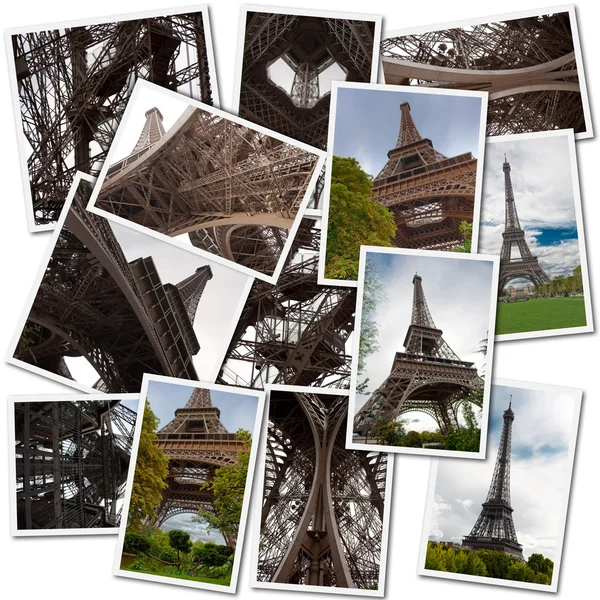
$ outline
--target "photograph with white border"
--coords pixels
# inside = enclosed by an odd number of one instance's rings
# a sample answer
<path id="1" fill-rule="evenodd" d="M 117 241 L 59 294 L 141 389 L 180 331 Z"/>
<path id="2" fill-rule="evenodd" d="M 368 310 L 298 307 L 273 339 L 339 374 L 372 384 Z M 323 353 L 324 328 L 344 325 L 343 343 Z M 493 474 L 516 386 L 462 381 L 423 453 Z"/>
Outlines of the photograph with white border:
<path id="1" fill-rule="evenodd" d="M 483 461 L 469 462 L 451 459 L 434 460 L 431 469 L 418 571 L 420 575 L 557 593 L 583 390 L 540 384 L 500 379 L 492 384 L 487 458 Z"/>
<path id="2" fill-rule="evenodd" d="M 95 179 L 86 174 L 78 173 L 38 271 L 6 355 L 9 363 L 86 392 L 138 393 L 144 373 L 164 374 L 192 379 L 214 381 L 253 282 L 253 278 L 190 252 L 85 211 Z"/>
<path id="3" fill-rule="evenodd" d="M 114 575 L 150 581 L 231 593 L 236 591 L 265 400 L 265 392 L 160 376 L 144 375 L 140 396 L 140 417 L 136 426 L 127 490 L 113 569 Z"/>
<path id="4" fill-rule="evenodd" d="M 529 10 L 386 32 L 382 35 L 380 81 L 390 84 L 415 85 L 458 89 L 481 90 L 489 92 L 489 109 L 486 135 L 491 136 L 574 128 L 576 140 L 594 136 L 575 9 L 573 4 Z"/>
<path id="5" fill-rule="evenodd" d="M 109 219 L 191 251 L 274 284 L 282 269 L 325 159 L 326 153 L 150 83 L 139 80 L 136 85 L 88 205 L 88 210 Z"/>
<path id="6" fill-rule="evenodd" d="M 345 446 L 345 432 L 348 415 L 348 392 L 343 390 L 318 390 L 310 387 L 278 385 L 267 385 L 267 415 L 264 421 L 259 459 L 260 470 L 255 487 L 254 521 L 254 533 L 252 542 L 251 587 L 267 589 L 381 597 L 385 594 L 385 585 L 394 456 L 379 452 L 348 450 Z"/>
<path id="7" fill-rule="evenodd" d="M 476 248 L 481 198 L 488 93 L 386 85 L 334 82 L 332 91 L 327 164 L 323 204 L 323 238 L 320 251 L 319 282 L 356 287 L 360 249 L 362 245 L 446 251 L 458 248 L 467 253 Z"/>
<path id="8" fill-rule="evenodd" d="M 478 251 L 484 254 L 500 255 L 500 268 L 495 341 L 499 341 L 581 333 L 593 331 L 593 320 L 576 152 L 573 129 L 488 138 L 487 143 Z"/>
<path id="9" fill-rule="evenodd" d="M 136 80 L 145 79 L 208 104 L 219 104 L 215 64 L 207 5 L 191 5 L 33 26 L 13 28 L 5 31 L 9 74 L 18 141 L 28 225 L 31 232 L 53 230 L 77 170 L 96 177 L 104 161 Z"/>
<path id="10" fill-rule="evenodd" d="M 117 534 L 120 524 L 138 407 L 138 394 L 113 395 L 97 393 L 86 395 L 63 394 L 59 395 L 12 396 L 8 400 L 8 421 L 10 492 L 10 524 L 12 536 L 47 536 Z"/>
<path id="11" fill-rule="evenodd" d="M 353 422 L 348 423 L 346 443 L 349 448 L 422 455 L 481 459 L 485 457 L 489 401 L 493 360 L 496 295 L 499 266 L 499 257 L 460 253 L 425 251 L 362 246 L 361 251 L 356 313 L 356 333 L 353 342 L 350 406 Z"/>

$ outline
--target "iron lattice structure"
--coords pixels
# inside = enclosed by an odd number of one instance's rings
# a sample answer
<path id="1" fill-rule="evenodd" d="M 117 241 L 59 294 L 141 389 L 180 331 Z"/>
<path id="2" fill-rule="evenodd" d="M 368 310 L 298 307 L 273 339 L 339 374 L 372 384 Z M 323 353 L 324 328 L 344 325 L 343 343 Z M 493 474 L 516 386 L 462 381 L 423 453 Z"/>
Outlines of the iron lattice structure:
<path id="1" fill-rule="evenodd" d="M 84 357 L 100 376 L 94 387 L 102 391 L 114 393 L 139 391 L 144 373 L 154 373 L 190 379 L 198 378 L 191 358 L 201 349 L 193 327 L 196 310 L 206 284 L 213 277 L 210 265 L 199 267 L 196 272 L 176 285 L 162 283 L 152 257 L 140 258 L 128 263 L 108 221 L 84 210 L 91 192 L 91 184 L 82 180 L 77 190 L 33 303 L 15 353 L 13 357 L 72 380 L 65 358 Z"/>
<path id="2" fill-rule="evenodd" d="M 211 481 L 217 468 L 237 462 L 239 452 L 247 448 L 246 442 L 237 439 L 236 434 L 229 433 L 220 420 L 220 410 L 212 405 L 210 390 L 201 388 L 195 388 L 184 408 L 176 408 L 174 418 L 157 433 L 156 445 L 163 451 L 169 460 L 169 469 L 167 483 L 154 525 L 159 526 L 175 515 L 186 513 L 196 514 L 200 508 L 211 510 L 214 496 L 212 491 L 202 489 L 203 484 Z M 236 540 L 224 535 L 227 544 L 234 546 Z"/>
<path id="3" fill-rule="evenodd" d="M 190 106 L 166 135 L 161 136 L 162 118 L 157 108 L 146 111 L 147 122 L 132 154 L 110 167 L 96 202 L 96 206 L 120 217 L 173 237 L 188 234 L 193 245 L 265 274 L 273 274 L 317 164 L 317 155 L 222 117 Z"/>
<path id="4" fill-rule="evenodd" d="M 511 178 L 511 168 L 505 157 L 503 168 L 505 183 L 505 230 L 502 235 L 503 239 L 500 260 L 499 295 L 509 281 L 519 278 L 529 279 L 536 288 L 551 281 L 538 262 L 538 258 L 533 256 L 525 238 L 524 232 L 521 227 L 517 212 Z M 513 247 L 517 250 L 519 257 L 512 258 Z"/>
<path id="5" fill-rule="evenodd" d="M 145 79 L 166 88 L 186 93 L 212 105 L 209 68 L 202 13 L 199 12 L 12 35 L 12 41 L 23 132 L 30 148 L 27 163 L 35 225 L 53 224 L 58 218 L 77 170 L 96 176 L 105 159 L 136 80 Z"/>
<path id="6" fill-rule="evenodd" d="M 374 589 L 379 585 L 381 546 L 386 488 L 387 454 L 346 450 L 345 444 L 348 398 L 344 396 L 273 391 L 270 396 L 270 404 L 257 577 L 259 581 L 347 588 Z"/>
<path id="7" fill-rule="evenodd" d="M 247 12 L 239 108 L 240 116 L 278 132 L 322 149 L 326 148 L 329 117 L 330 95 L 322 93 L 319 87 L 319 76 L 335 63 L 343 70 L 347 81 L 370 82 L 374 53 L 374 40 L 375 22 L 255 12 Z M 277 84 L 269 77 L 269 67 L 280 58 L 295 73 L 289 93 Z"/>
<path id="8" fill-rule="evenodd" d="M 489 136 L 569 128 L 579 132 L 585 131 L 585 123 L 572 30 L 569 12 L 491 23 L 384 39 L 381 47 L 383 71 L 386 83 L 406 85 L 413 84 L 489 92 L 487 131 Z"/>
<path id="9" fill-rule="evenodd" d="M 421 137 L 412 118 L 409 103 L 402 103 L 401 108 L 401 124 L 396 147 L 388 152 L 388 162 L 373 181 L 372 196 L 374 201 L 384 206 L 393 213 L 397 230 L 394 242 L 395 247 L 444 250 L 458 245 L 464 239 L 459 227 L 462 221 L 473 222 L 477 161 L 470 152 L 448 158 L 435 149 L 431 140 Z"/>
<path id="10" fill-rule="evenodd" d="M 319 233 L 310 221 L 304 218 L 295 240 L 296 247 L 312 248 L 312 252 L 298 252 L 287 264 L 275 285 L 255 280 L 235 330 L 216 382 L 261 390 L 268 383 L 322 387 L 348 388 L 349 384 L 351 359 L 347 350 L 348 340 L 354 329 L 356 290 L 351 288 L 318 285 L 317 281 L 318 255 L 313 251 L 318 249 Z"/>
<path id="11" fill-rule="evenodd" d="M 518 542 L 512 516 L 513 511 L 510 498 L 510 478 L 511 438 L 512 426 L 515 416 L 510 403 L 508 409 L 504 411 L 503 418 L 504 422 L 495 466 L 491 484 L 485 501 L 482 505 L 483 509 L 469 535 L 463 538 L 463 546 L 473 550 L 479 550 L 484 549 L 504 552 L 523 561 L 522 547 Z"/>
<path id="12" fill-rule="evenodd" d="M 482 389 L 484 384 L 472 362 L 461 361 L 442 337 L 443 332 L 435 325 L 428 308 L 422 286 L 422 278 L 416 274 L 413 278 L 413 303 L 411 321 L 404 342 L 405 352 L 396 352 L 390 375 L 386 379 L 357 413 L 354 420 L 354 432 L 368 436 L 375 421 L 379 418 L 393 420 L 410 411 L 418 411 L 430 415 L 436 422 L 441 432 L 445 434 L 449 429 L 458 427 L 458 410 L 465 400 L 474 401 L 469 395 L 470 391 Z"/>
<path id="13" fill-rule="evenodd" d="M 128 472 L 136 413 L 116 400 L 89 401 L 24 402 L 15 404 L 15 431 L 17 528 L 21 530 L 119 527 L 121 514 L 121 502 L 124 498 Z"/>

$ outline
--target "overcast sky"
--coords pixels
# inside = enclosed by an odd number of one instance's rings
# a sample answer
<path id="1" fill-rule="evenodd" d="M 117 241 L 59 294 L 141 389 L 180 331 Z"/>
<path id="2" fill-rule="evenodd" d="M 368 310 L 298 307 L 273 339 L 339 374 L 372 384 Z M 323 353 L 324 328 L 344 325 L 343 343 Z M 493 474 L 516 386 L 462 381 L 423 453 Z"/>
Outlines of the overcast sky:
<path id="1" fill-rule="evenodd" d="M 442 95 L 437 93 L 420 93 L 407 91 L 392 85 L 391 89 L 382 90 L 347 88 L 338 88 L 333 153 L 340 157 L 354 157 L 359 161 L 361 168 L 373 176 L 377 175 L 387 162 L 387 152 L 395 147 L 400 129 L 400 103 L 409 102 L 413 120 L 421 136 L 430 139 L 437 150 L 448 157 L 470 152 L 477 158 L 480 135 L 481 99 L 476 97 Z"/>
<path id="2" fill-rule="evenodd" d="M 443 331 L 443 338 L 461 360 L 474 362 L 481 375 L 489 366 L 485 356 L 477 352 L 481 340 L 487 338 L 491 306 L 495 299 L 491 294 L 493 263 L 487 260 L 464 260 L 450 257 L 402 255 L 379 252 L 368 252 L 367 270 L 370 264 L 377 270 L 386 296 L 377 303 L 374 318 L 379 328 L 378 344 L 380 348 L 366 358 L 364 374 L 358 376 L 358 383 L 368 377 L 371 392 L 383 383 L 390 373 L 396 352 L 404 352 L 403 342 L 411 320 L 413 296 L 413 277 L 416 272 L 422 277 L 422 285 L 428 307 L 436 326 Z M 436 427 L 432 418 L 422 413 L 411 413 L 406 416 L 410 419 L 409 428 L 419 431 Z M 370 396 L 357 394 L 355 412 L 359 409 Z"/>
<path id="3" fill-rule="evenodd" d="M 505 223 L 505 192 L 503 168 L 504 153 L 511 167 L 511 179 L 518 216 L 530 249 L 550 278 L 560 275 L 570 275 L 574 267 L 580 264 L 580 256 L 575 212 L 569 140 L 567 135 L 552 137 L 532 137 L 525 139 L 487 143 L 484 169 L 482 205 L 479 238 L 479 251 L 488 254 L 500 254 Z"/>
<path id="4" fill-rule="evenodd" d="M 200 381 L 214 379 L 214 372 L 220 365 L 229 343 L 233 316 L 242 300 L 242 293 L 247 282 L 252 278 L 247 275 L 173 245 L 115 223 L 110 223 L 128 262 L 143 257 L 152 257 L 163 284 L 169 283 L 176 284 L 194 273 L 197 268 L 204 265 L 209 265 L 213 274 L 212 279 L 207 282 L 196 312 L 194 323 L 194 329 L 202 349 L 192 358 Z M 67 357 L 67 362 L 72 374 L 78 382 L 91 386 L 99 377 L 84 357 L 74 358 Z"/>
<path id="5" fill-rule="evenodd" d="M 232 433 L 236 432 L 239 428 L 243 428 L 253 433 L 257 414 L 258 396 L 245 395 L 232 392 L 211 391 L 211 400 L 213 405 L 221 410 L 220 418 L 224 426 Z M 176 409 L 184 407 L 195 388 L 168 382 L 150 381 L 148 385 L 147 397 L 153 411 L 160 420 L 159 429 L 165 426 L 174 418 Z M 184 513 L 168 519 L 161 528 L 166 531 L 177 529 L 187 532 L 193 540 L 212 541 L 223 545 L 224 541 L 219 531 L 209 531 L 205 523 L 198 523 L 193 521 L 194 515 L 190 513 Z"/>
<path id="6" fill-rule="evenodd" d="M 536 391 L 519 388 L 492 385 L 487 455 L 486 461 L 468 461 L 453 459 L 440 459 L 435 486 L 435 499 L 430 522 L 429 539 L 460 542 L 464 536 L 469 534 L 481 510 L 481 504 L 485 500 L 493 474 L 503 421 L 502 416 L 512 393 L 512 407 L 515 417 L 512 428 L 511 489 L 511 501 L 517 537 L 526 558 L 533 553 L 541 553 L 554 561 L 557 550 L 557 541 L 562 525 L 562 507 L 568 490 L 567 484 L 570 473 L 568 458 L 570 445 L 575 443 L 572 432 L 578 395 L 557 391 Z"/>

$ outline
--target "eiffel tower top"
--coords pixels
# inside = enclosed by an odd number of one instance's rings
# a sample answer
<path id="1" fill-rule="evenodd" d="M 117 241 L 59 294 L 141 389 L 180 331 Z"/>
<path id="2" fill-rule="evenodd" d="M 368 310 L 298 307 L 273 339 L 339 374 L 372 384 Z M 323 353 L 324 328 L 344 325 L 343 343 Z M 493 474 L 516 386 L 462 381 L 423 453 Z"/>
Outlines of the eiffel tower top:
<path id="1" fill-rule="evenodd" d="M 197 308 L 203 293 L 207 282 L 213 277 L 212 269 L 209 265 L 205 265 L 196 269 L 195 273 L 181 281 L 176 286 L 179 291 L 187 313 L 193 325 L 195 317 Z"/>
<path id="2" fill-rule="evenodd" d="M 131 154 L 132 155 L 152 146 L 164 136 L 165 130 L 162 123 L 163 119 L 163 116 L 158 108 L 154 107 L 145 112 L 146 121 L 139 138 Z"/>
<path id="3" fill-rule="evenodd" d="M 505 181 L 505 231 L 521 231 L 521 228 L 516 207 L 510 172 L 511 172 L 510 162 L 508 162 L 505 153 L 504 158 L 503 169 Z"/>
<path id="4" fill-rule="evenodd" d="M 195 388 L 186 404 L 185 408 L 211 408 L 213 407 L 211 399 L 210 390 L 203 388 Z"/>
<path id="5" fill-rule="evenodd" d="M 412 118 L 410 106 L 409 102 L 405 102 L 400 105 L 401 115 L 401 121 L 400 130 L 397 141 L 396 147 L 399 147 L 414 143 L 423 139 L 420 134 Z"/>

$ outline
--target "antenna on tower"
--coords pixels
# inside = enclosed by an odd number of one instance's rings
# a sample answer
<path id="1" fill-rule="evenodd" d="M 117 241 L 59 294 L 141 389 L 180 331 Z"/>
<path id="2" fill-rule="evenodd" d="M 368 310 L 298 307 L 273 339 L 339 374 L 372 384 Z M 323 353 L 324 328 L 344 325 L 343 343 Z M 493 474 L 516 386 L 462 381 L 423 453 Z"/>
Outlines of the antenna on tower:
<path id="1" fill-rule="evenodd" d="M 511 409 L 512 399 L 512 393 L 509 398 L 509 409 Z"/>

